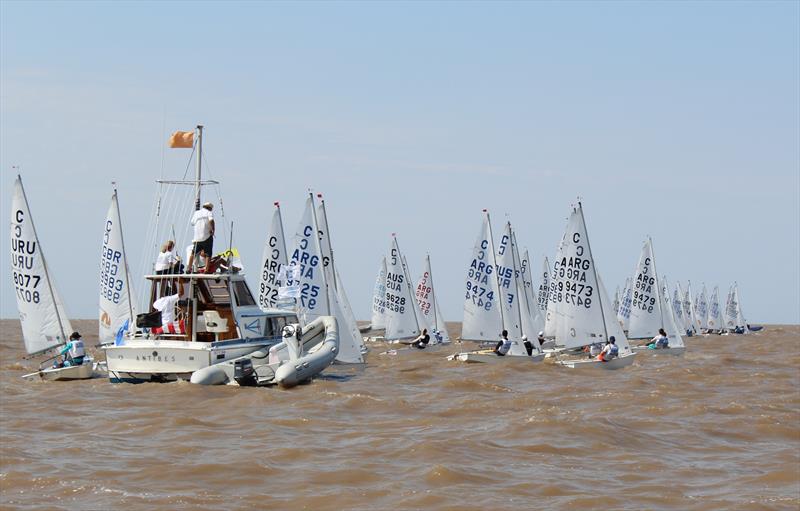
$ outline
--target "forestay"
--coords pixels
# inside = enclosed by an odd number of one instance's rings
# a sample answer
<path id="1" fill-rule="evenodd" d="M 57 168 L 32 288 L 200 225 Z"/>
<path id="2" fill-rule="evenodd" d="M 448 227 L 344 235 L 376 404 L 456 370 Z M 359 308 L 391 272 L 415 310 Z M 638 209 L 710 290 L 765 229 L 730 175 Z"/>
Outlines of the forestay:
<path id="1" fill-rule="evenodd" d="M 659 295 L 660 286 L 656 271 L 652 245 L 652 241 L 648 238 L 643 245 L 636 271 L 633 277 L 632 286 L 632 297 L 628 337 L 634 339 L 650 338 L 658 334 L 659 328 L 665 328 L 664 310 Z"/>
<path id="2" fill-rule="evenodd" d="M 279 301 L 279 290 L 283 285 L 284 281 L 283 277 L 284 273 L 283 269 L 287 262 L 287 254 L 281 213 L 279 203 L 275 202 L 275 207 L 263 251 L 262 256 L 258 303 L 262 310 L 278 307 Z"/>
<path id="3" fill-rule="evenodd" d="M 49 275 L 47 265 L 37 236 L 20 176 L 18 176 L 14 184 L 11 206 L 11 227 L 10 232 L 12 273 L 25 348 L 30 355 L 41 352 L 67 342 L 67 336 L 72 329 L 54 283 Z"/>
<path id="4" fill-rule="evenodd" d="M 395 235 L 393 233 L 387 260 L 386 295 L 386 325 L 385 338 L 391 340 L 409 338 L 419 335 L 420 331 L 415 302 L 412 296 L 411 288 L 406 275 L 403 258 Z"/>
<path id="5" fill-rule="evenodd" d="M 117 191 L 114 190 L 104 226 L 103 231 L 99 269 L 99 342 L 103 343 L 120 338 L 125 330 L 134 331 L 135 309 L 136 300 L 129 276 L 129 267 L 124 243 Z"/>
<path id="6" fill-rule="evenodd" d="M 386 316 L 386 275 L 387 271 L 386 262 L 386 257 L 384 256 L 381 261 L 375 283 L 372 304 L 371 329 L 384 329 L 386 326 L 385 314 Z"/>

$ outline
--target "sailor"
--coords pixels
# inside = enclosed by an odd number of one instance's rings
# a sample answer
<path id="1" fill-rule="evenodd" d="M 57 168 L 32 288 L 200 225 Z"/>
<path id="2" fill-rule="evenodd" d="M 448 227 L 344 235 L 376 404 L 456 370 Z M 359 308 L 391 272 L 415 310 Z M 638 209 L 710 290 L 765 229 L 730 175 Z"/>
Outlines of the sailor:
<path id="1" fill-rule="evenodd" d="M 168 240 L 162 247 L 155 264 L 155 271 L 157 275 L 177 273 L 177 266 L 180 260 L 180 259 L 174 252 L 175 244 L 173 240 Z"/>
<path id="2" fill-rule="evenodd" d="M 531 356 L 534 350 L 533 351 L 533 346 L 531 342 L 528 339 L 526 335 L 523 335 L 522 338 L 523 344 L 527 352 L 528 356 Z"/>
<path id="3" fill-rule="evenodd" d="M 204 252 L 206 261 L 205 273 L 210 273 L 209 269 L 210 257 L 213 253 L 213 240 L 215 232 L 215 222 L 212 214 L 213 204 L 209 202 L 205 202 L 201 208 L 194 212 L 190 223 L 194 226 L 193 249 L 188 261 L 188 268 L 191 273 L 193 268 L 194 256 L 200 252 Z"/>
<path id="4" fill-rule="evenodd" d="M 598 343 L 592 343 L 589 348 L 590 355 L 591 359 L 596 357 L 601 353 L 602 349 Z"/>
<path id="5" fill-rule="evenodd" d="M 619 352 L 617 347 L 615 343 L 615 336 L 610 336 L 608 341 L 602 351 L 596 358 L 602 362 L 607 362 L 617 357 Z"/>
<path id="6" fill-rule="evenodd" d="M 185 333 L 185 323 L 181 318 L 176 327 L 175 318 L 176 316 L 175 311 L 176 305 L 179 307 L 186 307 L 187 301 L 181 295 L 184 290 L 183 282 L 179 279 L 179 292 L 171 295 L 163 296 L 153 302 L 153 307 L 157 310 L 161 312 L 161 316 L 162 328 L 154 328 L 152 332 L 156 334 L 169 333 Z"/>
<path id="7" fill-rule="evenodd" d="M 430 336 L 428 333 L 427 329 L 423 329 L 422 333 L 411 343 L 411 347 L 412 346 L 419 349 L 425 349 L 428 345 L 430 341 Z"/>
<path id="8" fill-rule="evenodd" d="M 647 347 L 650 349 L 664 349 L 669 347 L 669 343 L 667 335 L 664 329 L 660 328 L 658 334 L 650 342 Z"/>
<path id="9" fill-rule="evenodd" d="M 511 346 L 511 342 L 508 338 L 508 334 L 507 330 L 503 330 L 501 334 L 501 338 L 495 347 L 493 351 L 496 355 L 501 356 L 505 356 L 509 351 Z"/>
<path id="10" fill-rule="evenodd" d="M 62 358 L 62 362 L 54 364 L 54 367 L 66 367 L 75 366 L 83 364 L 85 353 L 84 343 L 79 332 L 75 331 L 70 336 L 69 340 L 61 350 L 59 354 Z"/>
<path id="11" fill-rule="evenodd" d="M 544 332 L 542 331 L 541 330 L 538 334 L 538 335 L 537 339 L 541 347 L 545 342 Z"/>

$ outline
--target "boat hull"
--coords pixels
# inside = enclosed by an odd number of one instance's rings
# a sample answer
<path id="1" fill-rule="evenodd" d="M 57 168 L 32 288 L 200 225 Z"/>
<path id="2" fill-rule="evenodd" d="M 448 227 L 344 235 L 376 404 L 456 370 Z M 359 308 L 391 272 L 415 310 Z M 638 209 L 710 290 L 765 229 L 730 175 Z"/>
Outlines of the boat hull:
<path id="1" fill-rule="evenodd" d="M 89 379 L 93 377 L 93 363 L 89 362 L 81 365 L 75 366 L 56 368 L 48 368 L 39 372 L 39 375 L 42 380 L 51 381 L 63 381 Z"/>
<path id="2" fill-rule="evenodd" d="M 145 340 L 130 340 L 121 345 L 105 347 L 109 381 L 116 383 L 123 382 L 133 383 L 146 382 L 165 382 L 190 379 L 193 372 L 217 363 L 247 355 L 274 343 L 266 340 L 259 341 L 249 340 L 227 341 L 219 343 L 210 343 L 179 341 Z"/>
<path id="3" fill-rule="evenodd" d="M 655 354 L 679 356 L 684 354 L 686 349 L 685 347 L 672 347 L 655 349 L 651 349 L 645 346 L 637 346 L 632 348 L 633 352 L 646 352 Z"/>
<path id="4" fill-rule="evenodd" d="M 500 362 L 507 363 L 521 363 L 540 362 L 545 358 L 545 353 L 529 356 L 515 356 L 509 355 L 503 356 L 499 356 L 492 350 L 478 350 L 480 351 L 462 352 L 449 356 L 447 360 L 454 360 L 467 363 L 496 363 Z"/>
<path id="5" fill-rule="evenodd" d="M 630 366 L 633 362 L 636 354 L 632 352 L 632 353 L 621 356 L 607 362 L 600 361 L 595 358 L 571 360 L 558 360 L 557 363 L 564 366 L 575 369 L 582 368 L 596 368 L 610 370 L 614 370 Z"/>

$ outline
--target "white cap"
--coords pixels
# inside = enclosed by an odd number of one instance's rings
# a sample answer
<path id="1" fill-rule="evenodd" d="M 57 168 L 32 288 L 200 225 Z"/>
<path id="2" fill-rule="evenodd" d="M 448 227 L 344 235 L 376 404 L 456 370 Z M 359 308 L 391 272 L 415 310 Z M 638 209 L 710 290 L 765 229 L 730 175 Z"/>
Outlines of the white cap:
<path id="1" fill-rule="evenodd" d="M 538 336 L 544 336 L 544 332 L 542 331 L 541 330 L 538 334 Z"/>

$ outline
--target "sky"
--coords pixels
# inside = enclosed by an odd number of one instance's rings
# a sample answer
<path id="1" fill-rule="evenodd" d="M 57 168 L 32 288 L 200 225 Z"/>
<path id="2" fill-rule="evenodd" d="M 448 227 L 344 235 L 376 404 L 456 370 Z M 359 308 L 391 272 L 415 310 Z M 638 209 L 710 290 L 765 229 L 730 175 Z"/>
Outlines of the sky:
<path id="1" fill-rule="evenodd" d="M 158 177 L 182 177 L 191 151 L 164 149 L 170 132 L 205 125 L 204 154 L 209 175 L 221 181 L 226 225 L 234 221 L 234 237 L 253 288 L 274 200 L 280 201 L 289 244 L 310 188 L 325 195 L 337 266 L 358 319 L 369 319 L 375 275 L 394 231 L 416 279 L 429 252 L 438 296 L 446 320 L 461 322 L 466 271 L 485 207 L 490 211 L 496 233 L 509 218 L 521 246 L 529 249 L 534 270 L 554 254 L 572 204 L 581 197 L 596 264 L 610 292 L 632 274 L 646 236 L 652 236 L 660 275 L 725 291 L 736 280 L 746 318 L 753 323 L 800 323 L 800 3 L 796 2 L 191 2 L 4 2 L 0 2 L 0 217 L 8 226 L 13 180 L 19 166 L 43 249 L 57 286 L 72 318 L 97 318 L 99 248 L 113 181 L 118 185 L 126 245 L 133 271 L 155 258 L 146 242 Z M 0 317 L 17 317 L 6 238 L 0 257 Z M 134 282 L 141 295 L 145 282 Z"/>

